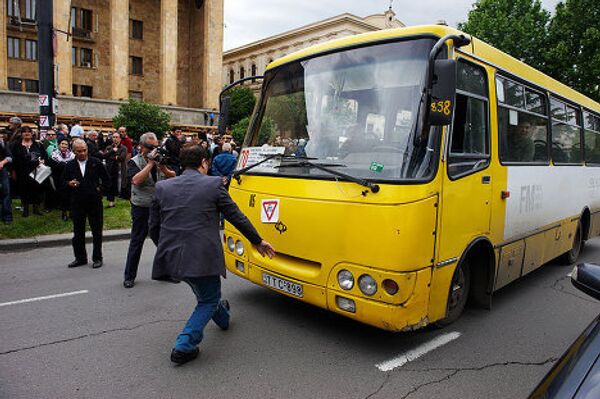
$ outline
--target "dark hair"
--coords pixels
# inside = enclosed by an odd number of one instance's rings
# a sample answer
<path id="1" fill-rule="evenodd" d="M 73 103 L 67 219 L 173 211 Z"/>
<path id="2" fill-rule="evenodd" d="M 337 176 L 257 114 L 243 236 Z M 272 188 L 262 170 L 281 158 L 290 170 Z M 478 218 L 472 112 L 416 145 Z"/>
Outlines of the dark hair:
<path id="1" fill-rule="evenodd" d="M 180 161 L 182 168 L 187 168 L 198 169 L 204 159 L 210 159 L 207 151 L 198 145 L 187 144 L 182 147 L 180 153 Z"/>
<path id="2" fill-rule="evenodd" d="M 70 140 L 66 138 L 62 138 L 58 143 L 59 144 L 63 142 L 63 141 L 70 145 Z"/>
<path id="3" fill-rule="evenodd" d="M 27 131 L 28 132 L 33 133 L 32 129 L 30 128 L 32 127 L 27 126 L 23 126 L 20 128 L 20 132 L 22 133 Z"/>

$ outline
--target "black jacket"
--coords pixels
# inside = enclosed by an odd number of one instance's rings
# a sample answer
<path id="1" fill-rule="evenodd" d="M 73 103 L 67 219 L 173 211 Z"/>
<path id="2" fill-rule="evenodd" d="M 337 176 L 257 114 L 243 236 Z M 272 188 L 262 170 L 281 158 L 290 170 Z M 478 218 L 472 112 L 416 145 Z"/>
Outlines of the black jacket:
<path id="1" fill-rule="evenodd" d="M 64 185 L 70 190 L 71 200 L 75 202 L 90 200 L 101 200 L 103 191 L 110 185 L 110 178 L 103 164 L 99 159 L 92 157 L 88 157 L 85 173 L 85 177 L 81 175 L 81 171 L 77 159 L 71 160 L 66 164 L 63 176 Z M 76 178 L 81 184 L 75 188 L 68 186 L 68 182 Z"/>

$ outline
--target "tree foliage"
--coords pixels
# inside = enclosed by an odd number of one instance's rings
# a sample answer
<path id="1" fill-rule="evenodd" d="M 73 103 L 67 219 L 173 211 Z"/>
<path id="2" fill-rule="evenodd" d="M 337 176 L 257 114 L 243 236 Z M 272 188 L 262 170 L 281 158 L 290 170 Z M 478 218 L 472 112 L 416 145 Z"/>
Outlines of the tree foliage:
<path id="1" fill-rule="evenodd" d="M 547 73 L 562 82 L 600 102 L 600 0 L 568 0 L 557 5 L 555 14 L 549 26 L 549 42 L 551 43 L 546 54 L 547 64 Z"/>
<path id="2" fill-rule="evenodd" d="M 250 117 L 245 117 L 232 127 L 232 135 L 236 143 L 240 146 L 243 144 L 245 136 L 249 126 Z M 262 144 L 268 141 L 268 138 L 272 136 L 275 130 L 273 125 L 273 121 L 269 118 L 263 118 L 259 135 L 258 143 Z"/>
<path id="3" fill-rule="evenodd" d="M 230 97 L 229 117 L 228 126 L 234 126 L 243 119 L 251 115 L 256 103 L 256 99 L 251 88 L 244 86 L 238 86 L 226 92 L 226 96 Z"/>
<path id="4" fill-rule="evenodd" d="M 170 127 L 170 115 L 166 112 L 162 110 L 159 106 L 141 101 L 130 99 L 128 102 L 121 105 L 117 114 L 113 119 L 113 126 L 116 128 L 122 126 L 126 127 L 128 135 L 134 140 L 138 140 L 143 133 L 151 131 L 157 134 L 159 140 Z"/>
<path id="5" fill-rule="evenodd" d="M 473 8 L 469 13 L 467 22 L 459 23 L 458 28 L 484 41 L 534 67 L 543 70 L 544 64 L 544 58 L 539 51 L 547 48 L 547 35 L 550 13 L 542 8 L 540 0 L 479 0 L 474 3 Z"/>

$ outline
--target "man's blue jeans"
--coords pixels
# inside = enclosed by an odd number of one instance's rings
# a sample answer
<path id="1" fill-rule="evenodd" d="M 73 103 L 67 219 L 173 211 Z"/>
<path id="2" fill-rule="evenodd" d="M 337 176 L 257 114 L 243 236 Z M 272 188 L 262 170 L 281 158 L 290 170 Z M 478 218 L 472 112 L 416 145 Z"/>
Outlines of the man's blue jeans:
<path id="1" fill-rule="evenodd" d="M 13 220 L 12 209 L 12 204 L 10 192 L 10 180 L 8 171 L 5 166 L 0 172 L 0 207 L 1 219 L 6 222 Z"/>
<path id="2" fill-rule="evenodd" d="M 192 289 L 197 299 L 197 305 L 184 328 L 177 338 L 175 348 L 177 351 L 186 352 L 191 352 L 196 348 L 203 338 L 203 331 L 205 327 L 211 319 L 222 329 L 226 329 L 229 325 L 230 315 L 226 308 L 220 304 L 221 294 L 221 283 L 220 276 L 210 276 L 186 279 L 184 280 Z"/>

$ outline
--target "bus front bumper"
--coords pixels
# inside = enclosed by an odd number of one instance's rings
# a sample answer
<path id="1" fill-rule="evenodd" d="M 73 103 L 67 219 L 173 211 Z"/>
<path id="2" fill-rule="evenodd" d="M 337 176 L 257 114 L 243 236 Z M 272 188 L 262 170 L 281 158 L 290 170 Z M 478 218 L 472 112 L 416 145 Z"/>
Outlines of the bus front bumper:
<path id="1" fill-rule="evenodd" d="M 400 331 L 418 329 L 428 324 L 427 313 L 429 301 L 429 287 L 431 279 L 431 269 L 427 268 L 411 273 L 415 274 L 416 278 L 413 290 L 408 299 L 404 303 L 397 305 L 390 304 L 351 294 L 347 292 L 305 282 L 269 270 L 260 266 L 239 259 L 225 252 L 226 265 L 229 271 L 256 284 L 310 304 L 326 309 L 375 327 L 390 331 Z M 279 279 L 301 286 L 301 295 L 298 289 L 286 289 Z M 265 280 L 265 274 L 274 278 L 266 281 L 275 281 L 275 284 L 268 284 Z M 347 307 L 345 311 L 341 306 Z"/>

